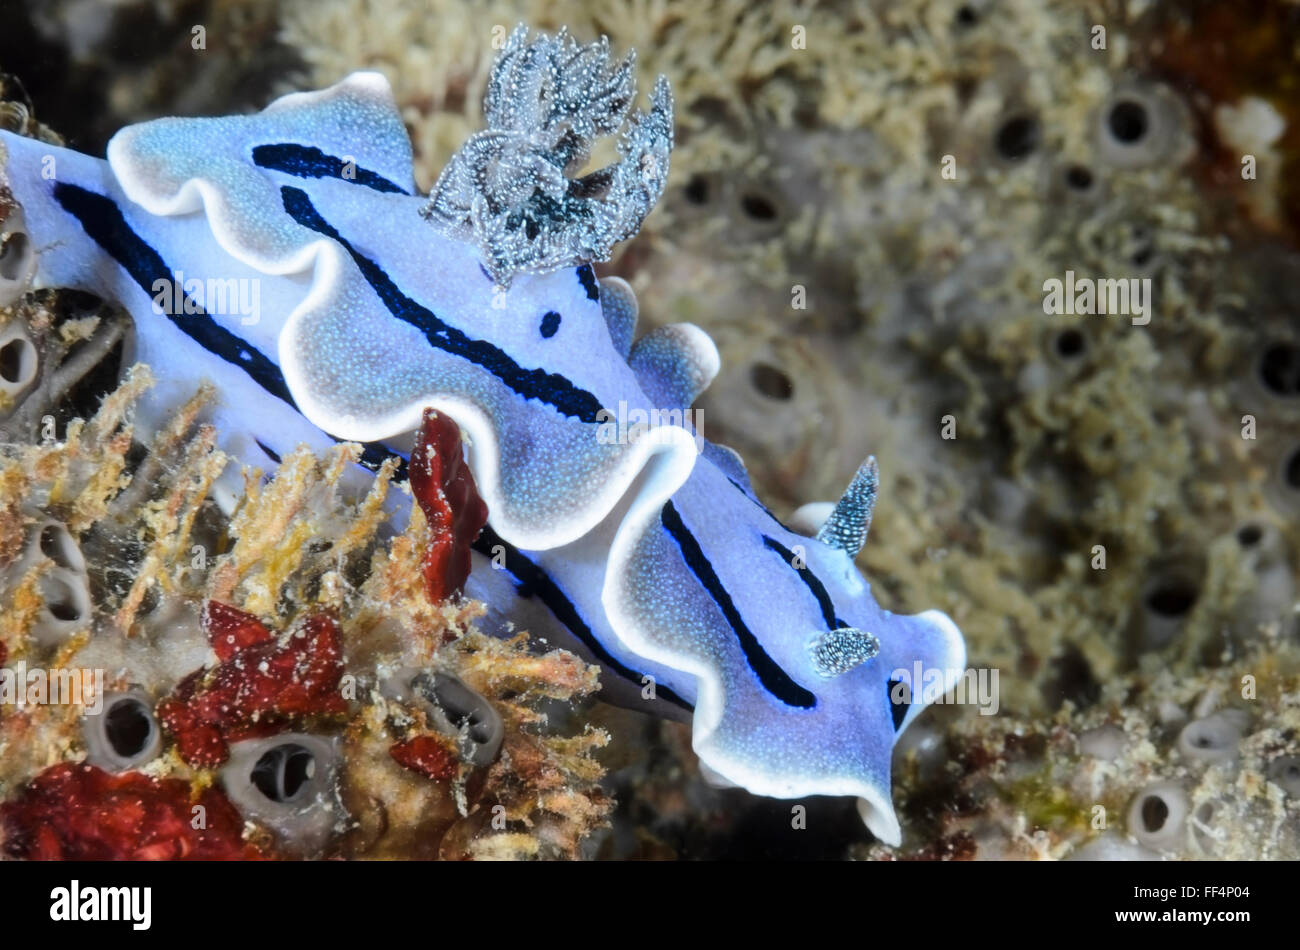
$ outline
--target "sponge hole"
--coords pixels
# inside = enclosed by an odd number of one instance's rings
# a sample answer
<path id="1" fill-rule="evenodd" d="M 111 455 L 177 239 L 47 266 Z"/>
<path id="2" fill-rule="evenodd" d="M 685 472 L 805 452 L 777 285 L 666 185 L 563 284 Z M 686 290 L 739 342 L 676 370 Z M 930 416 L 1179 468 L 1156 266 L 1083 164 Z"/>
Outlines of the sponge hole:
<path id="1" fill-rule="evenodd" d="M 24 229 L 11 225 L 10 230 L 0 238 L 0 306 L 9 306 L 18 300 L 27 289 L 35 269 L 35 254 L 33 244 Z"/>
<path id="2" fill-rule="evenodd" d="M 39 370 L 39 358 L 37 348 L 23 326 L 17 323 L 12 323 L 0 330 L 0 392 L 4 392 L 12 399 L 22 395 L 36 382 Z M 0 287 L 0 297 L 4 289 Z"/>
<path id="3" fill-rule="evenodd" d="M 15 231 L 6 236 L 0 243 L 0 279 L 7 281 L 16 282 L 24 278 L 31 256 L 30 240 L 25 232 Z"/>

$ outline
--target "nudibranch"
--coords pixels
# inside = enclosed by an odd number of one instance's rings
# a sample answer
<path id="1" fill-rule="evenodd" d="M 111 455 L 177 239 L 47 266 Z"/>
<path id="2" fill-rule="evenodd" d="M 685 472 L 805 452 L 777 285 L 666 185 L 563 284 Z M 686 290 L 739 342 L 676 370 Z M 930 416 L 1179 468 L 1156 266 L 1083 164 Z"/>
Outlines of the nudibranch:
<path id="1" fill-rule="evenodd" d="M 591 265 L 636 231 L 663 191 L 673 139 L 672 94 L 660 77 L 648 113 L 630 109 L 635 93 L 631 58 L 612 65 L 606 41 L 581 46 L 564 33 L 532 40 L 519 28 L 494 63 L 484 109 L 488 125 L 452 159 L 427 199 L 415 189 L 410 143 L 384 77 L 360 72 L 325 90 L 287 95 L 251 116 L 160 119 L 124 128 L 109 142 L 106 161 L 0 131 L 0 165 L 35 249 L 34 286 L 78 288 L 120 302 L 136 323 L 134 358 L 151 364 L 158 381 L 139 412 L 137 432 L 158 428 L 204 377 L 218 387 L 215 420 L 224 448 L 243 463 L 268 467 L 301 443 L 362 442 L 369 462 L 403 451 L 427 406 L 454 419 L 465 436 L 467 459 L 490 514 L 467 591 L 491 605 L 492 616 L 567 642 L 604 666 L 610 698 L 693 720 L 693 745 L 708 776 L 767 796 L 853 795 L 869 828 L 887 843 L 901 840 L 890 796 L 890 754 L 897 736 L 935 695 L 917 689 L 900 703 L 899 671 L 939 670 L 946 690 L 965 668 L 965 643 L 951 619 L 936 610 L 904 617 L 879 608 L 854 561 L 867 536 L 879 475 L 869 459 L 819 526 L 800 534 L 779 522 L 756 497 L 739 456 L 690 432 L 682 416 L 718 372 L 719 354 L 707 334 L 689 323 L 662 327 L 635 339 L 637 301 L 625 281 L 596 278 Z M 579 178 L 595 138 L 619 133 L 617 163 Z M 614 418 L 656 419 L 654 426 L 618 426 Z"/>

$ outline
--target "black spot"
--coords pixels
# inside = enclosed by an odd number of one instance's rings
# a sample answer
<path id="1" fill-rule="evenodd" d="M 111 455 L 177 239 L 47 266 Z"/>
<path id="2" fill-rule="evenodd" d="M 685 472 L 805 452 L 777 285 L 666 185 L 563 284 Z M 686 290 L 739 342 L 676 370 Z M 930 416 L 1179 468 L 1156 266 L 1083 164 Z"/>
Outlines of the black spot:
<path id="1" fill-rule="evenodd" d="M 1145 105 L 1131 100 L 1123 100 L 1113 106 L 1108 117 L 1108 126 L 1113 137 L 1118 141 L 1127 145 L 1135 144 L 1145 137 L 1149 127 L 1149 118 Z"/>
<path id="2" fill-rule="evenodd" d="M 751 368 L 751 382 L 755 389 L 763 395 L 771 399 L 783 401 L 791 398 L 794 391 L 793 383 L 783 371 L 766 363 L 755 363 Z"/>
<path id="3" fill-rule="evenodd" d="M 909 684 L 899 679 L 891 679 L 887 684 L 887 699 L 895 731 L 899 730 L 910 708 L 911 702 L 911 692 Z M 895 702 L 896 694 L 899 701 Z"/>
<path id="4" fill-rule="evenodd" d="M 1289 342 L 1278 342 L 1270 345 L 1264 350 L 1259 363 L 1259 376 L 1265 387 L 1275 394 L 1288 397 L 1300 396 L 1300 348 Z"/>
<path id="5" fill-rule="evenodd" d="M 1040 123 L 1035 116 L 1022 115 L 1009 118 L 996 133 L 995 146 L 999 154 L 1007 160 L 1018 161 L 1030 155 L 1038 146 L 1041 133 Z"/>
<path id="6" fill-rule="evenodd" d="M 964 4 L 957 10 L 956 17 L 956 21 L 959 26 L 967 28 L 974 26 L 979 21 L 979 14 L 970 4 Z"/>
<path id="7" fill-rule="evenodd" d="M 1243 525 L 1238 531 L 1237 536 L 1238 543 L 1243 547 L 1251 547 L 1259 543 L 1263 535 L 1262 529 L 1258 525 L 1252 524 Z"/>
<path id="8" fill-rule="evenodd" d="M 550 311 L 543 316 L 540 327 L 540 332 L 543 338 L 550 338 L 557 332 L 561 322 L 561 316 L 558 312 Z"/>
<path id="9" fill-rule="evenodd" d="M 578 279 L 585 291 L 587 298 L 591 300 L 599 300 L 599 288 L 592 267 L 588 264 L 584 264 L 575 269 Z"/>

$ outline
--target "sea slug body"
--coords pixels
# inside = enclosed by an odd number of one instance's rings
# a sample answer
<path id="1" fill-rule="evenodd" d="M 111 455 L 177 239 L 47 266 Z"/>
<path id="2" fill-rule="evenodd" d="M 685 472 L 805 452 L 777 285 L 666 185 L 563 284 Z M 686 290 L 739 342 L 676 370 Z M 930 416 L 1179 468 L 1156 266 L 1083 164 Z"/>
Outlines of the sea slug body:
<path id="1" fill-rule="evenodd" d="M 950 687 L 966 664 L 962 635 L 942 612 L 897 616 L 879 607 L 853 561 L 867 535 L 879 479 L 873 460 L 864 465 L 814 537 L 785 528 L 758 500 L 735 452 L 706 442 L 684 425 L 661 424 L 635 438 L 606 438 L 612 411 L 678 420 L 718 371 L 718 353 L 705 332 L 685 323 L 634 338 L 637 306 L 629 286 L 616 278 L 597 280 L 590 265 L 634 233 L 663 190 L 672 142 L 672 100 L 665 81 L 657 83 L 649 112 L 626 115 L 634 94 L 630 61 L 611 66 L 605 41 L 581 47 L 565 34 L 531 41 L 518 29 L 496 63 L 484 110 L 489 124 L 452 160 L 430 198 L 416 193 L 408 137 L 384 77 L 360 72 L 325 90 L 284 96 L 255 116 L 159 120 L 124 128 L 110 141 L 105 161 L 0 131 L 0 181 L 16 198 L 38 254 L 34 286 L 79 288 L 119 302 L 136 320 L 137 359 L 150 364 L 159 381 L 139 410 L 138 433 L 156 430 L 205 377 L 220 391 L 214 419 L 225 449 L 244 463 L 268 467 L 303 442 L 320 449 L 342 439 L 363 442 L 370 462 L 404 450 L 428 407 L 456 421 L 466 437 L 467 459 L 489 513 L 467 589 L 499 617 L 568 642 L 604 666 L 609 697 L 693 720 L 693 746 L 709 773 L 763 796 L 854 795 L 872 832 L 894 845 L 902 838 L 889 795 L 893 742 L 932 697 L 915 693 L 911 705 L 894 702 L 896 670 L 937 669 Z M 566 177 L 585 164 L 592 139 L 621 129 L 619 162 L 578 180 Z M 219 486 L 228 504 L 240 487 L 234 472 Z"/>

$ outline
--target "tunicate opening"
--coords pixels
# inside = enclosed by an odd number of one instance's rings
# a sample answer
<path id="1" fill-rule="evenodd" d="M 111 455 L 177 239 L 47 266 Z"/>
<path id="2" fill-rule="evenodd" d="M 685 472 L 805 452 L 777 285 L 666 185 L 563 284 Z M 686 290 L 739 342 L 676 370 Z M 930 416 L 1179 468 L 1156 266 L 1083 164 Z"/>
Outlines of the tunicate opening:
<path id="1" fill-rule="evenodd" d="M 1069 643 L 1062 652 L 1049 661 L 1049 674 L 1042 684 L 1042 694 L 1050 709 L 1057 710 L 1068 699 L 1077 709 L 1087 709 L 1101 697 L 1102 688 L 1088 660 L 1076 644 Z"/>
<path id="2" fill-rule="evenodd" d="M 1028 115 L 1019 115 L 1005 121 L 996 134 L 995 146 L 999 154 L 1007 160 L 1018 161 L 1027 157 L 1037 148 L 1041 132 L 1039 120 L 1035 117 Z"/>
<path id="3" fill-rule="evenodd" d="M 1198 806 L 1194 814 L 1192 824 L 1193 834 L 1200 849 L 1205 855 L 1213 854 L 1216 846 L 1222 839 L 1222 833 L 1215 830 L 1212 825 L 1216 810 L 1215 802 L 1205 801 Z"/>
<path id="4" fill-rule="evenodd" d="M 150 711 L 141 701 L 133 697 L 126 697 L 115 701 L 105 713 L 104 727 L 105 735 L 114 752 L 125 759 L 131 759 L 145 750 L 153 734 L 154 726 Z"/>
<path id="5" fill-rule="evenodd" d="M 257 761 L 250 776 L 251 783 L 268 799 L 278 803 L 291 803 L 297 798 L 315 774 L 316 766 L 315 756 L 307 749 L 295 743 L 284 743 L 265 752 Z"/>
<path id="6" fill-rule="evenodd" d="M 969 4 L 963 4 L 956 12 L 956 21 L 959 26 L 966 28 L 974 26 L 979 20 L 979 15 L 977 10 Z"/>
<path id="7" fill-rule="evenodd" d="M 1290 797 L 1300 797 L 1300 756 L 1287 756 L 1275 760 L 1269 764 L 1267 771 L 1269 780 L 1283 789 Z"/>
<path id="8" fill-rule="evenodd" d="M 1181 845 L 1183 832 L 1188 816 L 1188 804 L 1186 792 L 1177 782 L 1163 781 L 1154 784 L 1141 791 L 1130 806 L 1127 817 L 1127 827 L 1143 846 L 1163 850 L 1168 850 Z"/>
<path id="9" fill-rule="evenodd" d="M 431 680 L 426 677 L 421 678 L 424 693 L 442 709 L 455 727 L 461 728 L 468 724 L 470 737 L 479 744 L 491 738 L 491 724 L 484 708 L 484 700 L 453 677 L 435 673 Z"/>
<path id="10" fill-rule="evenodd" d="M 1133 145 L 1145 138 L 1150 126 L 1149 116 L 1145 105 L 1132 100 L 1121 100 L 1112 107 L 1108 117 L 1107 124 L 1111 134 L 1117 141 L 1127 145 Z"/>
<path id="11" fill-rule="evenodd" d="M 152 698 L 140 688 L 133 688 L 126 692 L 108 692 L 103 697 L 103 707 L 97 712 L 88 712 L 83 725 L 83 733 L 87 750 L 86 762 L 114 772 L 135 768 L 157 756 L 161 750 L 161 735 L 153 713 Z"/>
<path id="12" fill-rule="evenodd" d="M 712 195 L 712 189 L 708 177 L 697 173 L 692 175 L 684 187 L 683 193 L 687 201 L 696 205 L 703 205 L 708 203 Z"/>
<path id="13" fill-rule="evenodd" d="M 1171 90 L 1155 84 L 1141 83 L 1129 88 L 1118 89 L 1096 115 L 1097 156 L 1104 163 L 1125 168 L 1134 168 L 1172 161 L 1182 161 L 1190 144 L 1189 116 L 1186 104 Z"/>
<path id="14" fill-rule="evenodd" d="M 753 191 L 747 191 L 742 194 L 740 201 L 741 207 L 746 216 L 757 221 L 769 222 L 776 219 L 778 215 L 778 210 L 776 205 L 764 195 Z"/>
<path id="15" fill-rule="evenodd" d="M 286 733 L 268 738 L 242 740 L 231 743 L 229 760 L 220 772 L 222 785 L 231 801 L 246 819 L 266 826 L 276 833 L 281 847 L 294 856 L 313 857 L 318 855 L 339 827 L 340 812 L 335 787 L 338 765 L 338 753 L 335 741 L 305 733 Z"/>
<path id="16" fill-rule="evenodd" d="M 1295 490 L 1300 490 L 1300 448 L 1292 451 L 1285 464 L 1283 470 L 1283 479 L 1288 488 Z"/>
<path id="17" fill-rule="evenodd" d="M 1284 397 L 1294 397 L 1300 394 L 1300 348 L 1291 342 L 1275 342 L 1266 347 L 1259 360 L 1258 375 L 1265 388 L 1273 394 Z"/>
<path id="18" fill-rule="evenodd" d="M 1199 602 L 1201 579 L 1205 570 L 1200 560 L 1181 559 L 1172 563 L 1159 563 L 1152 565 L 1149 578 L 1142 589 L 1132 617 L 1132 644 L 1136 654 L 1164 648 L 1178 636 Z"/>
<path id="19" fill-rule="evenodd" d="M 1159 795 L 1148 795 L 1142 803 L 1140 813 L 1144 829 L 1149 833 L 1155 834 L 1162 830 L 1169 816 L 1169 807 Z"/>
<path id="20" fill-rule="evenodd" d="M 26 233 L 21 231 L 14 231 L 0 245 L 0 278 L 9 281 L 15 281 L 24 275 L 27 265 L 30 242 Z"/>
<path id="21" fill-rule="evenodd" d="M 1142 224 L 1132 226 L 1129 244 L 1133 249 L 1130 255 L 1130 261 L 1135 267 L 1144 268 L 1152 261 L 1155 255 L 1154 241 L 1150 230 Z"/>
<path id="22" fill-rule="evenodd" d="M 1224 710 L 1193 720 L 1184 727 L 1178 738 L 1178 746 L 1181 753 L 1190 760 L 1214 763 L 1228 762 L 1235 758 L 1244 728 L 1248 720 L 1238 711 Z"/>
<path id="23" fill-rule="evenodd" d="M 751 367 L 751 383 L 758 392 L 768 398 L 783 401 L 788 400 L 793 396 L 794 390 L 793 384 L 788 375 L 779 369 L 766 363 L 758 362 Z"/>
<path id="24" fill-rule="evenodd" d="M 1068 167 L 1065 172 L 1065 182 L 1072 190 L 1081 192 L 1089 190 L 1095 181 L 1094 176 L 1090 169 L 1084 166 L 1075 164 Z"/>
<path id="25" fill-rule="evenodd" d="M 6 342 L 0 349 L 0 379 L 13 386 L 21 386 L 27 384 L 36 375 L 37 361 L 36 349 L 30 341 L 22 337 L 16 337 Z"/>
<path id="26" fill-rule="evenodd" d="M 1166 618 L 1177 618 L 1186 615 L 1193 607 L 1197 598 L 1197 591 L 1193 585 L 1181 578 L 1171 578 L 1154 587 L 1146 596 L 1146 606 L 1154 613 Z"/>
<path id="27" fill-rule="evenodd" d="M 496 757 L 504 737 L 504 724 L 499 714 L 488 700 L 452 675 L 438 672 L 432 674 L 422 673 L 412 679 L 411 686 L 431 704 L 445 720 L 444 731 L 449 727 L 461 734 L 461 756 L 476 766 L 486 766 Z"/>
<path id="28" fill-rule="evenodd" d="M 67 622 L 79 621 L 83 615 L 83 606 L 76 590 L 66 581 L 56 575 L 47 574 L 42 577 L 40 582 L 46 608 L 56 620 Z"/>
<path id="29" fill-rule="evenodd" d="M 1062 331 L 1056 336 L 1055 343 L 1056 351 L 1061 358 L 1070 359 L 1080 356 L 1086 348 L 1086 338 L 1079 330 L 1071 328 Z"/>
<path id="30" fill-rule="evenodd" d="M 1244 548 L 1252 547 L 1259 543 L 1263 536 L 1263 532 L 1259 525 L 1253 524 L 1247 524 L 1238 529 L 1237 536 L 1237 542 Z"/>

